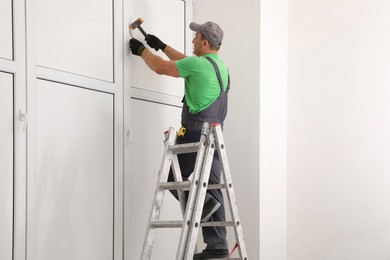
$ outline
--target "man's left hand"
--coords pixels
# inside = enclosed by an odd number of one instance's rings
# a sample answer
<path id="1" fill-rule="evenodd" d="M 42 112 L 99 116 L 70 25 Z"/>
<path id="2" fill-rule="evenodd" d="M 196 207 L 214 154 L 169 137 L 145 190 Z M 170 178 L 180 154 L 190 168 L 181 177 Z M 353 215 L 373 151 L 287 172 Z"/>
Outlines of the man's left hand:
<path id="1" fill-rule="evenodd" d="M 149 46 L 157 51 L 160 50 L 164 51 L 167 45 L 160 40 L 159 38 L 154 35 L 150 34 L 149 33 L 145 39 L 146 41 Z"/>
<path id="2" fill-rule="evenodd" d="M 142 53 L 146 48 L 140 41 L 134 38 L 131 38 L 129 44 L 131 51 L 134 55 L 141 56 Z"/>

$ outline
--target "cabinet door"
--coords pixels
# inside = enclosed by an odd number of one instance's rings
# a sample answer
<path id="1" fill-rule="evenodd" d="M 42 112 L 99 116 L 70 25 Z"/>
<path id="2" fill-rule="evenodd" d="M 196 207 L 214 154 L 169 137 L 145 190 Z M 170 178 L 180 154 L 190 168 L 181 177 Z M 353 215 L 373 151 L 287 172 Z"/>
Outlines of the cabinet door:
<path id="1" fill-rule="evenodd" d="M 0 58 L 3 58 L 11 60 L 13 55 L 13 51 L 12 47 L 13 41 L 13 36 L 12 29 L 13 31 L 12 10 L 12 0 L 1 0 L 0 3 Z"/>
<path id="2" fill-rule="evenodd" d="M 13 216 L 13 178 L 14 174 L 13 165 L 14 152 L 13 145 L 13 122 L 14 118 L 13 105 L 13 78 L 12 74 L 4 73 L 0 72 L 0 138 L 0 210 L 0 259 L 5 260 L 12 260 Z"/>
<path id="3" fill-rule="evenodd" d="M 28 174 L 28 223 L 27 260 L 84 260 L 88 259 L 99 260 L 113 259 L 114 169 L 114 95 L 62 84 L 41 80 L 37 80 L 36 141 L 36 170 Z"/>
<path id="4" fill-rule="evenodd" d="M 165 43 L 184 53 L 185 39 L 185 2 L 180 0 L 166 0 L 162 1 L 150 0 L 143 0 L 141 1 L 131 1 L 129 7 L 129 24 L 140 17 L 144 20 L 142 27 L 146 32 L 157 36 Z M 131 86 L 137 88 L 170 95 L 179 96 L 183 96 L 184 83 L 182 79 L 169 77 L 158 75 L 150 70 L 139 57 L 131 55 L 129 58 L 130 60 Z M 138 29 L 133 31 L 134 37 L 145 43 L 144 37 Z M 165 59 L 169 59 L 159 50 L 156 54 L 160 55 Z"/>
<path id="5" fill-rule="evenodd" d="M 36 12 L 35 16 L 36 18 L 37 65 L 75 74 L 107 81 L 113 82 L 113 52 L 113 0 L 97 0 L 93 1 L 87 0 L 36 0 L 35 8 Z"/>
<path id="6" fill-rule="evenodd" d="M 129 159 L 129 167 L 126 175 L 125 190 L 125 259 L 139 259 L 141 252 L 146 229 L 152 204 L 154 192 L 156 186 L 158 173 L 164 149 L 164 131 L 172 127 L 176 128 L 180 126 L 180 108 L 149 102 L 131 99 L 132 122 L 131 127 L 132 129 Z M 152 259 L 175 259 L 180 233 L 180 229 L 159 229 L 157 233 Z M 168 191 L 164 200 L 161 216 L 161 220 L 178 219 L 182 218 L 179 204 Z"/>

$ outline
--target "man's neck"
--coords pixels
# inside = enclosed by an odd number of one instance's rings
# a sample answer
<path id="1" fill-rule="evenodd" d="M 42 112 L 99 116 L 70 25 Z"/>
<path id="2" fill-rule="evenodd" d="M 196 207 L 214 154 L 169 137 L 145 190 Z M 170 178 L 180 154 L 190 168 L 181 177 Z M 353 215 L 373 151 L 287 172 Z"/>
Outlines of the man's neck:
<path id="1" fill-rule="evenodd" d="M 204 52 L 196 56 L 200 56 L 198 57 L 203 56 L 209 54 L 218 54 L 218 51 L 214 50 L 211 50 Z"/>

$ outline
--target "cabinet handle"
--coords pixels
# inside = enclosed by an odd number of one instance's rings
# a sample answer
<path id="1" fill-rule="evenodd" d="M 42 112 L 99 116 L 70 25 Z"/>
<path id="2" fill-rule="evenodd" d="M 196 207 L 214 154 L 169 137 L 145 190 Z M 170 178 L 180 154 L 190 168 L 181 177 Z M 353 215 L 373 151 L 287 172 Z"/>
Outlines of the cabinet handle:
<path id="1" fill-rule="evenodd" d="M 132 128 L 126 127 L 125 134 L 127 137 L 128 143 L 130 143 L 131 145 L 133 137 L 133 132 Z"/>
<path id="2" fill-rule="evenodd" d="M 28 118 L 28 115 L 20 110 L 19 111 L 19 121 L 23 122 L 23 128 L 22 128 L 25 133 L 27 129 Z"/>

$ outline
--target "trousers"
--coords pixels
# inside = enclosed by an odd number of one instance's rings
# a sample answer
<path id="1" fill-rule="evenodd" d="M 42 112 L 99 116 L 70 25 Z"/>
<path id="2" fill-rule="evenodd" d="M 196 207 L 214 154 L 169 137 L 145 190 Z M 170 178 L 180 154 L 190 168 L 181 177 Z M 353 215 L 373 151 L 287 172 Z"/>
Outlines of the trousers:
<path id="1" fill-rule="evenodd" d="M 226 227 L 202 227 L 203 240 L 206 245 L 206 249 L 228 249 L 228 243 L 226 239 Z M 189 153 L 185 154 L 179 154 L 178 158 L 183 181 L 187 181 L 190 176 L 194 170 L 197 153 Z M 225 211 L 223 194 L 220 189 L 215 189 L 213 190 L 208 190 L 207 193 L 214 197 L 217 201 L 221 203 L 221 207 L 212 215 L 209 221 L 213 222 L 218 221 L 225 221 Z M 220 159 L 215 152 L 212 164 L 209 180 L 208 184 L 219 184 L 221 175 L 221 168 Z M 196 131 L 197 132 L 187 132 L 184 139 L 178 138 L 178 143 L 183 143 L 198 142 L 200 139 L 200 132 Z M 168 181 L 173 183 L 174 179 L 172 168 L 169 173 Z M 178 199 L 177 192 L 175 190 L 170 192 Z M 188 192 L 186 192 L 186 196 L 188 197 Z"/>

